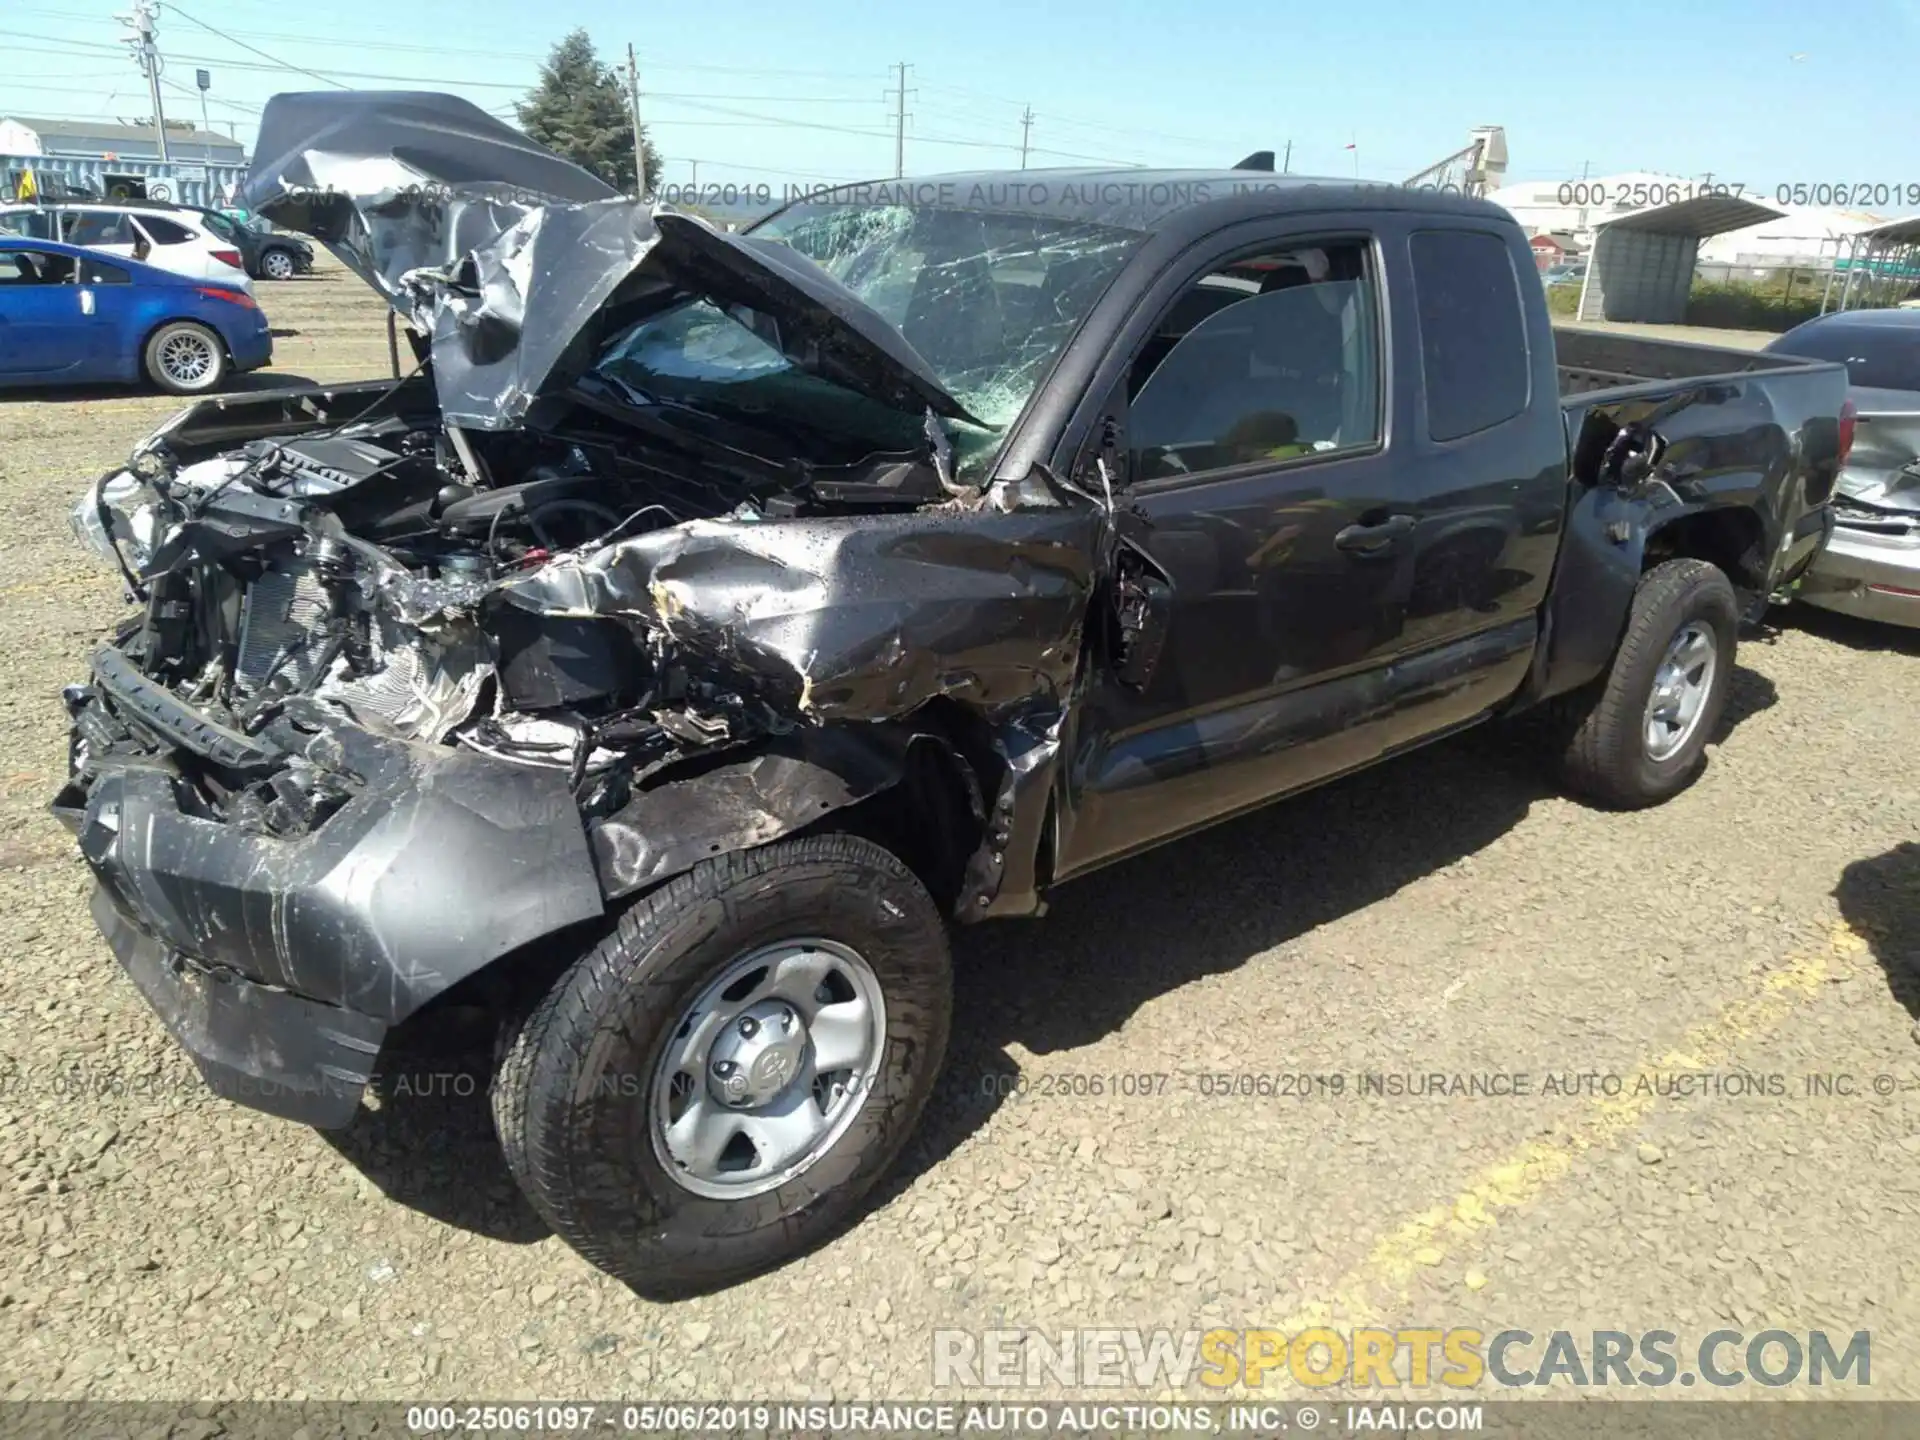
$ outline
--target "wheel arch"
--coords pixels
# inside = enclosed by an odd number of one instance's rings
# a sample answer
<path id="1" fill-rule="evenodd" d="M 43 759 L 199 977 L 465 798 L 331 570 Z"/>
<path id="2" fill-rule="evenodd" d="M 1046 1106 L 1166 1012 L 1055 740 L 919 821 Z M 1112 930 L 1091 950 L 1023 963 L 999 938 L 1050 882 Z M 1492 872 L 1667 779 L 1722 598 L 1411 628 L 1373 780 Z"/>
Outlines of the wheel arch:
<path id="1" fill-rule="evenodd" d="M 1765 584 L 1765 524 L 1752 505 L 1733 504 L 1656 507 L 1607 486 L 1593 486 L 1580 496 L 1570 511 L 1560 556 L 1545 611 L 1536 662 L 1515 708 L 1575 690 L 1605 672 L 1621 640 L 1641 577 L 1656 565 L 1673 559 L 1696 558 L 1722 569 L 1737 589 L 1753 591 Z"/>
<path id="2" fill-rule="evenodd" d="M 148 384 L 158 384 L 147 363 L 147 353 L 152 341 L 163 329 L 176 324 L 191 324 L 211 334 L 219 347 L 228 367 L 233 369 L 235 362 L 228 339 L 217 326 L 194 315 L 182 315 L 177 313 L 164 316 L 156 320 L 141 333 L 136 350 L 136 364 L 140 375 Z"/>
<path id="3" fill-rule="evenodd" d="M 588 822 L 588 833 L 604 895 L 610 903 L 646 892 L 722 852 L 761 847 L 797 834 L 832 828 L 862 834 L 891 850 L 913 871 L 944 911 L 950 912 L 963 885 L 965 869 L 986 828 L 980 767 L 987 757 L 983 726 L 958 705 L 937 701 L 900 722 L 810 728 L 775 737 L 746 751 L 724 753 L 701 765 L 670 770 L 612 814 Z"/>

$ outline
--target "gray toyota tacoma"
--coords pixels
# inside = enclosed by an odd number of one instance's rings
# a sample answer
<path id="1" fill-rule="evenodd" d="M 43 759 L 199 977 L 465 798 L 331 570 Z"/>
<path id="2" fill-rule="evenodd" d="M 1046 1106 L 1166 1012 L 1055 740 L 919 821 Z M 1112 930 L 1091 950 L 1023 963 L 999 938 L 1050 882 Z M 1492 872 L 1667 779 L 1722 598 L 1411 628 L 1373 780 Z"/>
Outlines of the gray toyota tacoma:
<path id="1" fill-rule="evenodd" d="M 481 1005 L 500 1028 L 491 1103 L 506 1160 L 538 1212 L 595 1264 L 652 1295 L 716 1286 L 796 1254 L 850 1219 L 908 1138 L 941 1066 L 950 1020 L 949 922 L 1041 914 L 1051 888 L 1120 858 L 1489 719 L 1532 709 L 1567 786 L 1612 808 L 1663 802 L 1696 776 L 1725 707 L 1741 614 L 1796 578 L 1827 539 L 1829 493 L 1849 442 L 1840 365 L 1551 329 L 1525 238 L 1506 212 L 1472 199 L 1262 173 L 1026 172 L 859 186 L 797 201 L 743 235 L 621 196 L 465 103 L 440 96 L 336 93 L 273 100 L 244 204 L 319 241 L 393 301 L 397 378 L 201 400 L 80 497 L 75 530 L 120 572 L 134 609 L 68 691 L 72 775 L 54 802 L 97 880 L 92 911 L 121 967 L 219 1094 L 318 1127 L 351 1124 L 392 1033 Z"/>

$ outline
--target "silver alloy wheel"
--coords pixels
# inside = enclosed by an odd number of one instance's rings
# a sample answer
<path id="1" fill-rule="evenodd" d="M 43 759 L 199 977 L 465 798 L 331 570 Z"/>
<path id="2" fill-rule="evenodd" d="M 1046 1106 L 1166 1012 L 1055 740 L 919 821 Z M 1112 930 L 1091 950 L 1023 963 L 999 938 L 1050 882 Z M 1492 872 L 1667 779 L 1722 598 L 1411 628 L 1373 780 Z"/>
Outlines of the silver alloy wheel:
<path id="1" fill-rule="evenodd" d="M 261 258 L 261 267 L 264 277 L 275 280 L 286 280 L 293 276 L 295 269 L 292 257 L 284 250 L 274 249 L 269 251 Z"/>
<path id="2" fill-rule="evenodd" d="M 1658 668 L 1645 713 L 1644 740 L 1649 757 L 1656 762 L 1667 761 L 1687 744 L 1699 725 L 1713 687 L 1718 663 L 1717 642 L 1711 627 L 1696 621 L 1683 626 L 1673 639 Z"/>
<path id="3" fill-rule="evenodd" d="M 197 330 L 182 329 L 166 337 L 159 350 L 158 364 L 167 379 L 183 387 L 190 388 L 203 384 L 218 367 L 219 359 L 216 344 L 211 337 Z"/>
<path id="4" fill-rule="evenodd" d="M 863 1107 L 883 1058 L 886 1036 L 885 1009 L 878 977 L 859 955 L 843 945 L 817 938 L 796 938 L 755 950 L 730 964 L 681 1014 L 655 1070 L 646 1102 L 656 1157 L 681 1186 L 705 1198 L 742 1199 L 769 1191 L 803 1172 L 839 1140 Z"/>

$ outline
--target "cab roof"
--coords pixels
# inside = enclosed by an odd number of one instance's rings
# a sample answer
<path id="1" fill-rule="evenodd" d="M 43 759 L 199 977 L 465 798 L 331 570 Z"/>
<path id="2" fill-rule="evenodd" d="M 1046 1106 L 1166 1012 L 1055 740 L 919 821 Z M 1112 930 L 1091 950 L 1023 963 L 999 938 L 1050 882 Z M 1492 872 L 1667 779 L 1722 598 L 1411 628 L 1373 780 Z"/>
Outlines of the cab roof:
<path id="1" fill-rule="evenodd" d="M 894 205 L 1020 213 L 1147 232 L 1190 226 L 1204 230 L 1226 221 L 1335 210 L 1422 211 L 1515 223 L 1509 212 L 1489 202 L 1447 191 L 1389 183 L 1233 169 L 1185 170 L 1064 168 L 967 172 L 787 190 L 787 203 Z"/>

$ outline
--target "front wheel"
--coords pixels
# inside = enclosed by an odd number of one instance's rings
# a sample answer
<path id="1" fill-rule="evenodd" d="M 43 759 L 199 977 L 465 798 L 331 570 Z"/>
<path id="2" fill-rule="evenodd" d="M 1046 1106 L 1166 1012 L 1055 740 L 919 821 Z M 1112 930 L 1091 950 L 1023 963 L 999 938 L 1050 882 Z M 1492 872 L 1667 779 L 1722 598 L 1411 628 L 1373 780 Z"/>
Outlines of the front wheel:
<path id="1" fill-rule="evenodd" d="M 1636 591 L 1625 631 L 1605 679 L 1569 700 L 1562 771 L 1570 789 L 1608 806 L 1631 809 L 1659 804 L 1688 786 L 1699 773 L 1706 746 L 1721 722 L 1730 688 L 1737 640 L 1738 606 L 1730 580 L 1717 566 L 1694 558 L 1658 564 L 1643 576 Z"/>
<path id="2" fill-rule="evenodd" d="M 663 1298 L 708 1290 L 784 1261 L 826 1238 L 847 1218 L 903 1147 L 927 1099 L 945 1053 L 951 1010 L 950 962 L 944 925 L 925 889 L 896 857 L 861 837 L 826 834 L 715 857 L 634 904 L 610 935 L 564 974 L 521 1022 L 508 1026 L 493 1091 L 495 1121 L 508 1164 L 534 1207 L 582 1256 L 644 1294 Z"/>
<path id="3" fill-rule="evenodd" d="M 146 372 L 156 384 L 170 393 L 188 395 L 205 393 L 216 389 L 225 377 L 228 363 L 224 343 L 212 329 L 190 321 L 178 321 L 162 326 L 149 339 L 143 352 Z"/>
<path id="4" fill-rule="evenodd" d="M 263 278 L 279 281 L 291 279 L 297 270 L 292 254 L 284 249 L 274 248 L 266 251 L 262 256 L 260 262 L 261 273 Z"/>

